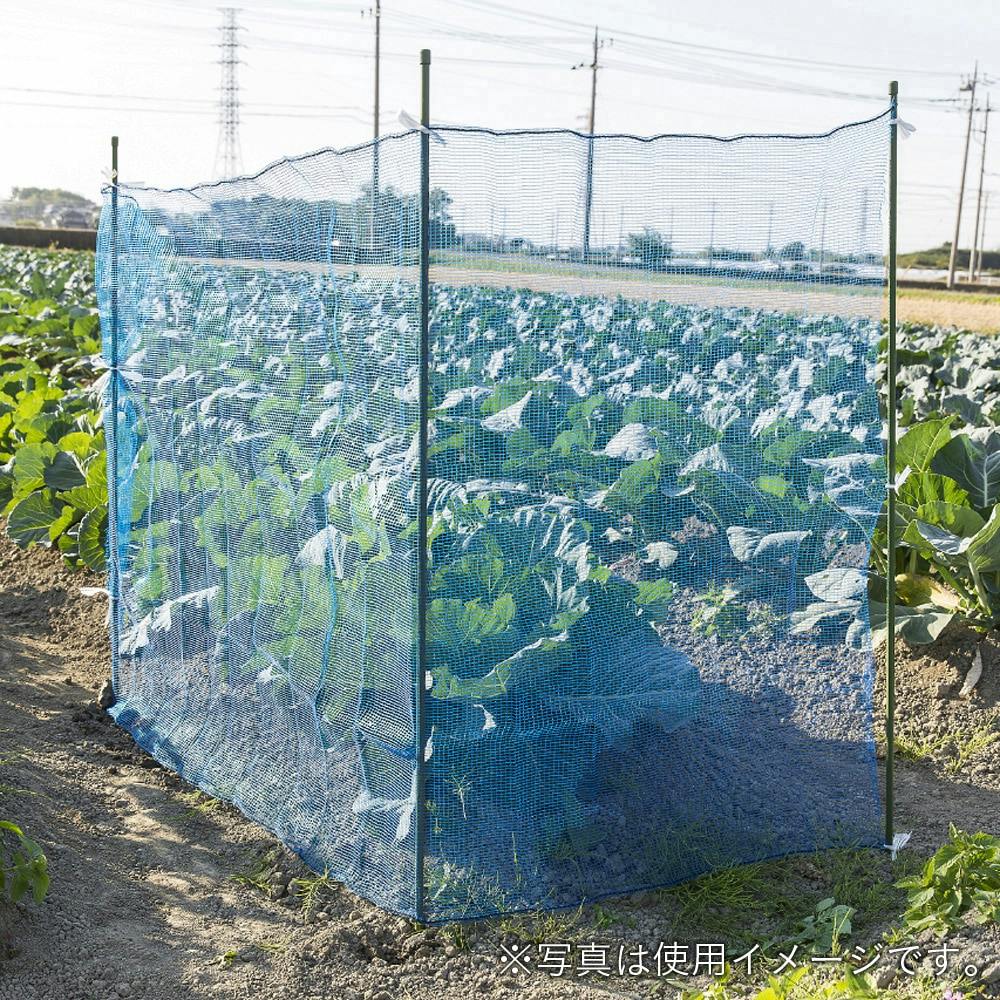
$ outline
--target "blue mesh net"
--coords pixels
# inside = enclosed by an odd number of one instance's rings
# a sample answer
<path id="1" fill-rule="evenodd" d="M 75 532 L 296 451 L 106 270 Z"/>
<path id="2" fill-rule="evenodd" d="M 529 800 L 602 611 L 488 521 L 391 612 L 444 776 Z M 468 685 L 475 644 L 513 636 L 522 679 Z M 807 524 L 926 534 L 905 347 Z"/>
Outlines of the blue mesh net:
<path id="1" fill-rule="evenodd" d="M 871 717 L 872 656 L 867 587 L 869 544 L 885 493 L 875 362 L 883 281 L 883 210 L 888 115 L 816 137 L 636 137 L 440 128 L 431 141 L 429 349 L 420 350 L 420 132 L 280 162 L 254 177 L 174 192 L 124 186 L 101 218 L 98 280 L 117 404 L 106 416 L 113 447 L 116 720 L 159 760 L 269 827 L 309 863 L 391 910 L 439 921 L 551 906 L 680 881 L 716 866 L 835 845 L 879 843 L 881 815 Z M 421 369 L 429 384 L 426 461 L 419 450 Z M 420 580 L 420 521 L 427 527 L 427 572 Z"/>

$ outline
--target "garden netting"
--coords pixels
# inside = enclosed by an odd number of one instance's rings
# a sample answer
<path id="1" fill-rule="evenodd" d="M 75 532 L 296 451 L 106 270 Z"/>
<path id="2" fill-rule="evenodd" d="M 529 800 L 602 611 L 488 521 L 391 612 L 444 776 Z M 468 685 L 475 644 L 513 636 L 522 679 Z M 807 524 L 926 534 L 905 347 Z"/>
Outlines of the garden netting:
<path id="1" fill-rule="evenodd" d="M 115 717 L 156 759 L 268 827 L 310 864 L 388 909 L 434 921 L 553 907 L 680 881 L 715 867 L 830 846 L 881 844 L 881 808 L 875 764 L 868 556 L 885 489 L 876 383 L 889 122 L 886 114 L 818 136 L 653 137 L 439 128 L 278 162 L 256 176 L 175 191 L 123 185 L 107 199 L 99 233 L 98 278 L 109 386 Z M 428 346 L 421 348 L 421 142 L 430 147 Z M 429 389 L 421 425 L 421 377 Z"/>

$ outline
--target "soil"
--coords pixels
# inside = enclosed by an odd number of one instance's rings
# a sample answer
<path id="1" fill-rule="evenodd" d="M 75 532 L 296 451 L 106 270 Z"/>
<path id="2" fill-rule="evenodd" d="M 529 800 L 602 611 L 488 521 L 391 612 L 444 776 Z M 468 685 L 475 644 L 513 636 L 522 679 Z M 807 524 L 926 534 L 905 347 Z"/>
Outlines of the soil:
<path id="1" fill-rule="evenodd" d="M 638 894 L 564 915 L 513 918 L 428 930 L 378 910 L 334 883 L 312 881 L 312 898 L 302 895 L 311 874 L 267 832 L 230 807 L 197 792 L 138 749 L 95 703 L 109 670 L 104 598 L 82 595 L 79 588 L 103 585 L 99 578 L 67 570 L 50 550 L 20 551 L 0 535 L 0 816 L 16 819 L 48 855 L 53 884 L 44 904 L 0 905 L 0 1000 L 194 1000 L 198 998 L 275 998 L 383 1000 L 465 997 L 555 998 L 675 995 L 676 985 L 654 976 L 592 976 L 581 980 L 505 970 L 502 950 L 545 941 L 597 941 L 646 947 L 692 934 L 693 893 L 682 890 Z M 974 651 L 976 637 L 957 628 L 929 647 L 899 651 L 897 827 L 914 835 L 894 866 L 885 851 L 854 852 L 867 884 L 888 884 L 940 845 L 951 821 L 968 830 L 1000 831 L 1000 646 L 984 645 L 984 673 L 971 698 L 957 696 Z M 763 865 L 804 914 L 827 893 L 830 858 L 804 856 Z M 746 913 L 729 914 L 728 922 L 701 912 L 702 940 L 757 940 L 781 914 L 750 894 Z M 949 942 L 1000 988 L 1000 928 L 966 928 Z M 879 940 L 893 915 L 880 909 L 858 925 L 859 942 Z"/>

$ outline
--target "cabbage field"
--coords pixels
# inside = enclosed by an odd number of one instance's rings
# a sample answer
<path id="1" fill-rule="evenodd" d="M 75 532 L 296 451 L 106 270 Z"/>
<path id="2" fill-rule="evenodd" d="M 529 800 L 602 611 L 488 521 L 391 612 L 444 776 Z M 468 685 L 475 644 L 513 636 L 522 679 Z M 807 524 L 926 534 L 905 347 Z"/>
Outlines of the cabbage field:
<path id="1" fill-rule="evenodd" d="M 667 735 L 697 719 L 701 682 L 687 658 L 664 654 L 663 623 L 678 615 L 721 664 L 788 636 L 865 647 L 865 591 L 876 641 L 884 642 L 886 542 L 881 425 L 887 400 L 870 386 L 884 371 L 885 332 L 876 322 L 825 315 L 796 317 L 760 308 L 707 307 L 493 287 L 435 285 L 431 303 L 436 345 L 431 374 L 429 644 L 433 654 L 428 690 L 435 711 L 459 717 L 471 738 L 567 693 L 566 652 L 619 647 L 616 711 L 569 697 L 558 708 L 576 731 L 602 729 L 612 745 L 640 714 L 643 726 Z M 338 320 L 343 337 L 365 360 L 346 379 L 335 347 L 298 342 L 297 330 L 319 327 L 309 310 L 334 301 L 328 279 L 312 271 L 219 269 L 207 292 L 164 300 L 151 321 L 162 332 L 181 314 L 198 337 L 123 345 L 121 378 L 152 407 L 143 430 L 119 450 L 133 472 L 119 528 L 141 540 L 123 581 L 130 598 L 121 641 L 124 656 L 169 649 L 181 637 L 251 634 L 253 643 L 202 644 L 225 685 L 247 684 L 280 704 L 307 695 L 327 747 L 352 728 L 355 710 L 326 667 L 363 636 L 386 662 L 402 661 L 411 643 L 416 502 L 413 475 L 418 397 L 411 352 L 418 303 L 414 286 L 348 274 Z M 906 675 L 917 678 L 899 728 L 903 810 L 924 855 L 941 844 L 940 816 L 995 833 L 998 721 L 993 703 L 1000 579 L 1000 347 L 993 338 L 951 328 L 907 325 L 900 332 L 896 626 Z M 752 930 L 771 956 L 795 939 L 816 955 L 870 932 L 888 942 L 950 934 L 975 922 L 981 968 L 994 956 L 1000 841 L 952 831 L 937 868 L 869 853 L 820 855 L 797 868 L 729 867 L 649 899 L 596 906 L 562 923 L 509 917 L 483 933 L 464 926 L 436 937 L 369 911 L 354 897 L 333 896 L 331 873 L 311 875 L 269 848 L 229 878 L 276 904 L 299 899 L 310 922 L 325 909 L 341 924 L 326 953 L 353 970 L 338 948 L 401 967 L 440 947 L 455 964 L 467 953 L 554 934 L 652 934 L 648 907 L 663 903 L 678 920 L 740 939 L 754 905 L 766 909 L 769 931 Z M 0 519 L 30 586 L 15 591 L 25 606 L 36 603 L 39 549 L 47 549 L 89 594 L 99 593 L 109 531 L 102 404 L 106 383 L 91 255 L 0 248 Z M 67 833 L 49 838 L 35 800 L 0 793 L 0 850 L 9 896 L 53 899 L 41 847 L 56 858 Z M 376 755 L 363 756 L 365 786 L 347 810 L 404 837 L 413 812 L 407 790 L 382 785 Z M 478 817 L 474 786 L 454 776 L 453 810 L 488 836 L 534 805 L 514 783 L 506 814 Z M 94 712 L 79 724 L 114 748 L 96 780 L 117 786 L 132 763 Z M 242 314 L 273 301 L 300 304 L 287 321 L 242 329 L 226 320 L 234 301 Z M 593 827 L 594 801 L 566 808 L 551 840 L 577 845 Z M 815 994 L 880 996 L 885 984 L 858 974 Z M 823 885 L 804 914 L 775 888 L 793 870 L 797 885 Z M 322 976 L 316 927 L 304 927 L 303 981 Z M 902 875 L 906 904 L 894 918 L 868 876 L 886 883 Z M 236 944 L 216 961 L 220 973 L 273 953 Z M 783 822 L 795 808 L 796 789 L 776 788 L 761 799 Z M 193 823 L 227 807 L 185 790 Z M 366 603 L 373 593 L 391 595 L 395 617 Z M 303 794 L 260 784 L 243 798 Z M 243 462 L 199 436 L 233 440 Z M 451 870 L 436 887 L 444 899 L 460 880 Z M 527 846 L 513 842 L 517 864 L 532 863 Z M 772 995 L 790 995 L 797 980 L 780 979 Z M 922 832 L 917 825 L 926 801 L 937 803 Z M 722 852 L 728 831 L 718 828 L 707 838 Z M 789 589 L 773 585 L 794 558 Z M 103 643 L 103 600 L 91 604 Z M 579 869 L 583 848 L 558 862 Z M 137 826 L 136 839 L 170 840 Z"/>
<path id="2" fill-rule="evenodd" d="M 824 316 L 789 325 L 783 314 L 736 308 L 711 309 L 489 288 L 439 289 L 433 308 L 444 358 L 435 359 L 438 393 L 432 454 L 440 463 L 458 465 L 475 489 L 434 499 L 442 509 L 460 498 L 466 511 L 484 521 L 490 509 L 542 496 L 584 499 L 594 511 L 592 543 L 603 566 L 630 556 L 652 568 L 627 598 L 653 610 L 671 589 L 656 571 L 690 558 L 671 538 L 692 515 L 712 522 L 711 492 L 744 506 L 759 530 L 729 526 L 721 556 L 732 563 L 732 577 L 799 541 L 794 526 L 828 504 L 868 514 L 879 491 L 878 445 L 867 429 L 876 402 L 863 391 L 867 359 L 853 354 L 848 320 Z M 0 500 L 8 534 L 18 545 L 54 546 L 70 564 L 99 570 L 104 561 L 107 493 L 100 402 L 104 370 L 90 256 L 0 249 Z M 994 628 L 1000 608 L 1000 463 L 996 457 L 1000 347 L 974 334 L 910 327 L 902 330 L 900 482 L 900 631 L 909 641 L 929 641 L 956 615 L 981 629 Z M 298 406 L 294 399 L 267 400 L 267 390 L 303 384 L 305 359 L 278 359 L 289 338 L 277 329 L 260 343 L 259 371 L 185 363 L 164 351 L 158 376 L 167 395 L 178 381 L 196 380 L 199 397 L 226 400 L 226 420 L 258 420 L 265 411 Z M 818 527 L 804 543 L 814 591 L 790 626 L 802 630 L 852 613 L 845 574 L 830 571 L 821 558 L 823 532 Z M 379 309 L 360 333 L 391 363 L 393 338 L 416 314 L 413 288 L 400 285 L 379 290 Z M 384 429 L 372 467 L 397 484 L 412 441 L 400 429 L 416 414 L 415 385 L 398 404 L 409 410 Z M 297 416 L 319 438 L 330 429 L 348 433 L 357 385 Z M 209 483 L 204 515 L 193 524 L 209 543 L 221 511 L 219 483 L 236 472 L 221 468 L 188 475 L 176 488 L 196 492 Z M 309 574 L 309 552 L 326 544 L 347 547 L 351 537 L 315 539 L 298 562 L 272 563 L 267 575 L 274 594 L 284 591 L 284 574 Z M 653 332 L 650 358 L 628 353 L 615 338 L 622 325 Z M 284 465 L 288 481 L 307 472 L 276 431 L 264 454 Z M 282 276 L 282 290 L 289 295 L 323 294 L 316 275 Z M 471 618 L 517 614 L 507 595 L 497 594 L 492 604 L 478 602 Z M 258 572 L 263 555 L 251 529 L 234 557 Z M 288 524 L 298 518 L 313 499 L 308 482 L 289 493 Z M 379 413 L 378 394 L 394 391 L 374 368 L 364 390 L 376 401 L 363 412 Z M 748 594 L 737 588 L 727 598 L 727 618 L 744 619 Z M 731 432 L 749 424 L 757 448 L 730 447 Z M 166 583 L 151 571 L 143 589 L 152 607 Z M 831 385 L 862 393 L 862 406 L 845 406 Z M 683 356 L 671 357 L 665 346 L 677 330 L 685 330 Z M 444 589 L 434 618 L 446 630 L 450 593 Z M 355 469 L 329 469 L 349 495 Z M 872 569 L 883 572 L 884 529 L 878 533 Z M 211 298 L 200 304 L 195 325 L 211 325 Z M 476 330 L 490 314 L 502 317 L 509 328 Z M 396 495 L 397 530 L 406 531 L 405 499 Z M 251 282 L 240 286 L 247 297 L 274 292 Z M 221 345 L 208 339 L 200 350 L 214 359 Z M 697 378 L 676 371 L 699 370 L 699 352 L 709 367 Z M 133 503 L 134 520 L 143 515 L 141 487 Z M 875 613 L 884 597 L 873 578 Z M 178 476 L 178 470 L 160 466 L 158 476 Z M 354 538 L 366 550 L 379 540 Z M 575 349 L 564 361 L 569 336 Z"/>

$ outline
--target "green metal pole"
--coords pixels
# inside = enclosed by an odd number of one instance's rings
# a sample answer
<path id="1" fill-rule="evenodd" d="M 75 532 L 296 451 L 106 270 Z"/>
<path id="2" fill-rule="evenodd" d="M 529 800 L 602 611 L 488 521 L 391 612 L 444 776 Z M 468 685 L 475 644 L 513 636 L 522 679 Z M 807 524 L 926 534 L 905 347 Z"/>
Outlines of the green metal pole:
<path id="1" fill-rule="evenodd" d="M 119 137 L 111 136 L 111 224 L 110 355 L 110 429 L 106 428 L 108 460 L 108 540 L 109 610 L 112 653 L 112 686 L 115 687 L 119 650 L 118 506 L 117 502 L 118 450 L 117 444 L 119 412 L 118 383 L 118 336 L 119 332 L 118 299 L 118 189 L 119 180 L 118 159 Z"/>
<path id="2" fill-rule="evenodd" d="M 428 505 L 429 335 L 430 180 L 429 145 L 430 104 L 429 98 L 431 51 L 425 48 L 420 55 L 421 79 L 420 188 L 420 250 L 419 273 L 420 295 L 418 512 L 418 565 L 417 652 L 416 661 L 414 727 L 416 757 L 414 846 L 416 883 L 415 898 L 415 914 L 418 921 L 425 921 L 424 890 L 425 884 L 424 869 L 426 826 L 425 720 L 426 632 L 428 596 L 428 540 L 427 509 Z"/>
<path id="3" fill-rule="evenodd" d="M 895 631 L 896 523 L 896 386 L 897 366 L 896 343 L 896 316 L 897 192 L 898 83 L 893 81 L 889 85 L 890 107 L 889 211 L 888 260 L 887 397 L 887 551 L 886 588 L 886 707 L 885 840 L 887 847 L 892 845 L 894 834 L 894 785 L 895 655 L 894 651 Z"/>

